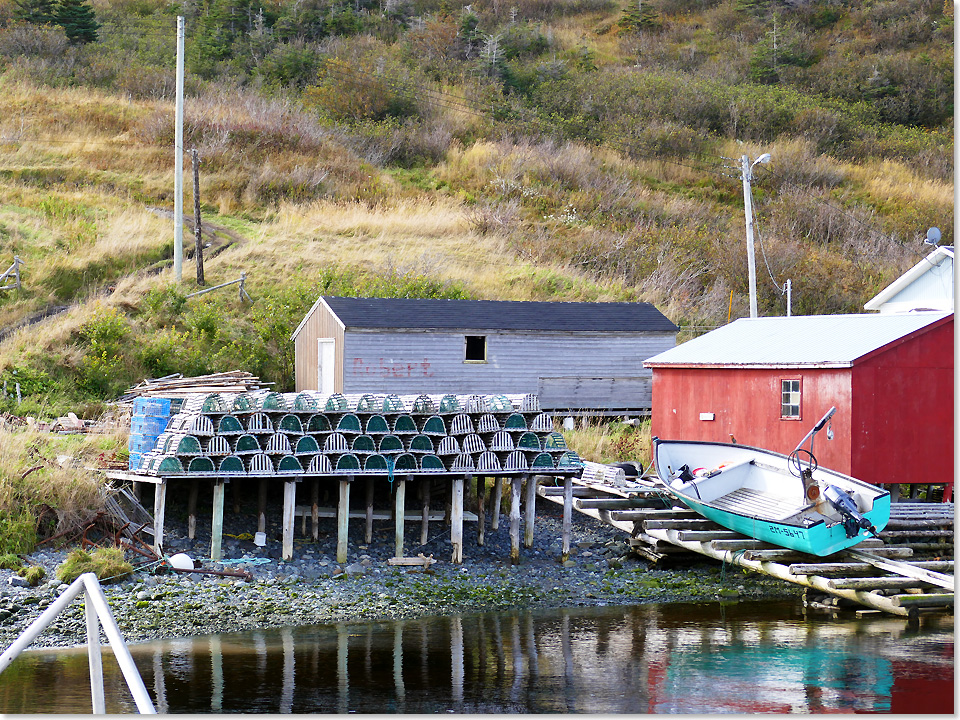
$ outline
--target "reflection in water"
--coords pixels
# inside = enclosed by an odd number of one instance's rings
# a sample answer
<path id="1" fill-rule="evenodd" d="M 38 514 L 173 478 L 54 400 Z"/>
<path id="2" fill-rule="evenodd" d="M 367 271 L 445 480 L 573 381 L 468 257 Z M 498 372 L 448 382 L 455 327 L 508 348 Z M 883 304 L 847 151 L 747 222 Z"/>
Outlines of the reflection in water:
<path id="1" fill-rule="evenodd" d="M 920 629 L 912 629 L 902 619 L 882 617 L 849 621 L 799 617 L 792 605 L 752 603 L 725 607 L 710 604 L 613 608 L 577 608 L 530 613 L 483 614 L 376 623 L 289 628 L 132 645 L 133 656 L 159 711 L 175 713 L 261 712 L 266 713 L 350 712 L 385 713 L 720 713 L 953 712 L 953 617 L 926 618 Z M 6 713 L 86 713 L 91 709 L 85 650 L 27 652 L 0 677 L 0 710 Z M 108 714 L 136 710 L 111 653 L 105 650 L 104 667 Z"/>

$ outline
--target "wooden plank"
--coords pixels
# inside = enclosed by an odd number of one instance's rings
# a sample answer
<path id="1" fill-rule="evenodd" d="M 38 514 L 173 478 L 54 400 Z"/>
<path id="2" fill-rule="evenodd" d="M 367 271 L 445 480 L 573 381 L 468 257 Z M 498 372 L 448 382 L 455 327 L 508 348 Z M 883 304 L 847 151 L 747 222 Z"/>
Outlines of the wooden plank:
<path id="1" fill-rule="evenodd" d="M 572 530 L 573 485 L 573 478 L 568 476 L 564 480 L 564 493 L 562 521 L 562 546 L 561 561 L 564 562 L 569 559 Z"/>
<path id="2" fill-rule="evenodd" d="M 739 533 L 725 530 L 679 530 L 678 535 L 679 539 L 683 541 L 707 542 L 715 540 L 733 539 L 742 537 Z"/>
<path id="3" fill-rule="evenodd" d="M 313 540 L 317 541 L 319 537 L 319 479 L 314 479 L 311 484 L 311 516 L 312 526 L 311 531 Z"/>
<path id="4" fill-rule="evenodd" d="M 289 562 L 293 557 L 293 543 L 295 522 L 294 521 L 294 513 L 296 505 L 296 490 L 297 482 L 294 480 L 286 480 L 284 484 L 282 526 L 282 559 Z"/>
<path id="5" fill-rule="evenodd" d="M 790 573 L 801 575 L 818 575 L 822 576 L 858 573 L 875 573 L 876 569 L 873 565 L 861 562 L 826 562 L 822 563 L 797 563 L 787 566 Z M 909 564 L 915 567 L 926 567 L 932 570 L 953 570 L 953 561 L 914 561 Z"/>
<path id="6" fill-rule="evenodd" d="M 906 577 L 889 576 L 885 577 L 868 577 L 858 578 L 846 577 L 827 580 L 827 585 L 832 589 L 852 589 L 865 590 L 884 589 L 917 588 L 930 585 L 924 581 Z"/>
<path id="7" fill-rule="evenodd" d="M 655 509 L 645 510 L 608 511 L 612 520 L 629 522 L 644 521 L 649 519 L 666 518 L 690 519 L 703 518 L 692 511 L 676 510 L 661 510 Z"/>
<path id="8" fill-rule="evenodd" d="M 452 492 L 451 523 L 451 533 L 452 555 L 451 562 L 456 563 L 462 563 L 463 559 L 463 526 L 464 504 L 464 478 L 458 478 L 453 481 Z"/>
<path id="9" fill-rule="evenodd" d="M 703 530 L 720 530 L 724 529 L 719 525 L 712 521 L 701 518 L 692 518 L 690 519 L 649 519 L 644 521 L 645 528 L 650 529 Z M 737 537 L 744 537 L 738 533 Z"/>
<path id="10" fill-rule="evenodd" d="M 623 499 L 619 496 L 612 497 L 608 493 L 581 486 L 573 486 L 573 496 L 579 498 L 600 498 Z M 564 488 L 556 486 L 542 486 L 538 488 L 538 492 L 541 497 L 560 496 L 564 495 Z"/>
<path id="11" fill-rule="evenodd" d="M 955 585 L 954 576 L 941 573 L 927 569 L 913 567 L 908 563 L 903 563 L 892 561 L 877 554 L 848 550 L 847 555 L 856 559 L 894 573 L 900 574 L 919 579 L 937 586 L 952 590 Z"/>
<path id="12" fill-rule="evenodd" d="M 896 595 L 891 597 L 891 601 L 898 607 L 915 607 L 919 606 L 932 607 L 940 607 L 953 606 L 955 601 L 954 593 L 944 593 L 942 594 L 914 594 Z"/>
<path id="13" fill-rule="evenodd" d="M 348 551 L 349 496 L 351 482 L 346 479 L 340 480 L 338 509 L 337 518 L 337 548 L 336 559 L 338 563 L 342 564 L 347 561 Z"/>
<path id="14" fill-rule="evenodd" d="M 592 498 L 584 497 L 575 500 L 575 506 L 578 510 L 584 509 L 627 510 L 641 508 L 657 507 L 658 502 L 662 508 L 662 504 L 659 499 L 625 498 Z"/>

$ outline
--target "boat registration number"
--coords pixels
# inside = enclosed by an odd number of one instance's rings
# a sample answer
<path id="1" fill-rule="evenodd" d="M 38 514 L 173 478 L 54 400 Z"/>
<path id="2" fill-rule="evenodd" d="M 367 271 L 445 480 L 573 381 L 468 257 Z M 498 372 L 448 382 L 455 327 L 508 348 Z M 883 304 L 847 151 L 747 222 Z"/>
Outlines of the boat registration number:
<path id="1" fill-rule="evenodd" d="M 770 525 L 770 531 L 774 534 L 782 535 L 788 537 L 799 538 L 803 536 L 803 531 L 799 529 L 794 529 L 776 525 Z"/>

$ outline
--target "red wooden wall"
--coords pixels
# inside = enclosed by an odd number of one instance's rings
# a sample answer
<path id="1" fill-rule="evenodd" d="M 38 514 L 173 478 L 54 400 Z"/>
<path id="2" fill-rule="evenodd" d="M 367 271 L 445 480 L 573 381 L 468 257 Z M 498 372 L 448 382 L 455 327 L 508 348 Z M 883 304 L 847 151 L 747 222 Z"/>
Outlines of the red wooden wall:
<path id="1" fill-rule="evenodd" d="M 813 448 L 821 465 L 873 483 L 952 483 L 954 466 L 953 316 L 859 359 L 852 368 L 824 369 L 653 367 L 652 433 L 664 439 L 730 442 L 770 449 L 787 455 L 831 406 L 838 407 L 832 422 L 834 440 L 828 441 L 825 433 L 818 434 Z M 781 420 L 780 380 L 800 378 L 802 383 L 801 420 Z M 715 420 L 700 420 L 700 413 L 714 413 Z"/>
<path id="2" fill-rule="evenodd" d="M 954 331 L 952 315 L 948 320 L 860 359 L 853 369 L 853 394 L 855 399 L 852 422 L 854 434 L 859 440 L 852 448 L 852 475 L 870 482 L 885 483 L 893 482 L 948 483 L 954 480 Z"/>

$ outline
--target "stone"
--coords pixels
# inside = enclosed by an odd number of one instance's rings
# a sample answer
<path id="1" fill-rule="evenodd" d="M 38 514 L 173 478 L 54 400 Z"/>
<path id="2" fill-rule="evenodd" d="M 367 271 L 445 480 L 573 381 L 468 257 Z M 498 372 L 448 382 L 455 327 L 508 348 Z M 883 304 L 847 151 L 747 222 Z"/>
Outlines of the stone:
<path id="1" fill-rule="evenodd" d="M 344 568 L 343 572 L 349 576 L 359 576 L 365 574 L 366 568 L 362 564 L 358 563 L 353 563 Z"/>
<path id="2" fill-rule="evenodd" d="M 30 586 L 27 580 L 19 576 L 11 576 L 8 580 L 8 584 L 13 587 L 17 587 L 24 588 Z"/>

